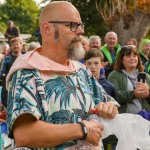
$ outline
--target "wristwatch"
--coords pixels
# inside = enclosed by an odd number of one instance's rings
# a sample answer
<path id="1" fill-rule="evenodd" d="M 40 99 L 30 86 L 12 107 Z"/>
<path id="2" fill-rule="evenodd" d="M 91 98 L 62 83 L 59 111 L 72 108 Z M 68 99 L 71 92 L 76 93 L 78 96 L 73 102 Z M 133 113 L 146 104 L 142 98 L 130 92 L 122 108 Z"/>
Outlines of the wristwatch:
<path id="1" fill-rule="evenodd" d="M 83 137 L 80 139 L 78 140 L 85 140 L 87 137 L 87 129 L 84 123 L 82 122 L 76 122 L 79 123 L 81 125 L 83 134 Z"/>

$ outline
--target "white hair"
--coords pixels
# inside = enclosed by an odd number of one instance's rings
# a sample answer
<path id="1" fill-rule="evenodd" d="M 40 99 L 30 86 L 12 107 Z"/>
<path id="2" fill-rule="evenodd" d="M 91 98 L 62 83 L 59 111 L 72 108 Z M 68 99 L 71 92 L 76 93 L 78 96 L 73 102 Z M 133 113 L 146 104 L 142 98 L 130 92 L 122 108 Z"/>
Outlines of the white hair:
<path id="1" fill-rule="evenodd" d="M 28 51 L 31 51 L 38 47 L 40 47 L 40 44 L 36 42 L 31 42 L 28 47 Z"/>
<path id="2" fill-rule="evenodd" d="M 98 39 L 101 43 L 101 38 L 97 35 L 93 35 L 89 37 L 89 41 L 90 45 L 95 39 Z"/>

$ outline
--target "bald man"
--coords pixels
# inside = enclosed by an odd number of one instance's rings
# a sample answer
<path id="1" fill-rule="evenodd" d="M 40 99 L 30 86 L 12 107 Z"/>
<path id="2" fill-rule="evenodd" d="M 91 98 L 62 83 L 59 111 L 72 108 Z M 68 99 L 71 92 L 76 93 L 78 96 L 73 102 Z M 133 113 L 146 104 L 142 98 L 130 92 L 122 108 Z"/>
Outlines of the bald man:
<path id="1" fill-rule="evenodd" d="M 103 52 L 104 57 L 103 61 L 105 62 L 105 68 L 104 66 L 105 72 L 106 77 L 108 77 L 109 73 L 113 70 L 114 64 L 119 51 L 120 51 L 120 47 L 121 48 L 119 44 L 118 43 L 118 38 L 116 33 L 112 31 L 110 32 L 108 32 L 105 37 L 105 39 L 104 39 L 106 44 L 105 45 L 101 47 L 101 51 Z"/>
<path id="2" fill-rule="evenodd" d="M 103 126 L 100 124 L 95 122 L 87 121 L 90 112 L 96 108 L 99 116 L 106 118 L 113 118 L 118 112 L 117 108 L 118 104 L 114 99 L 105 93 L 105 92 L 92 76 L 90 72 L 80 62 L 71 60 L 74 57 L 83 50 L 80 35 L 84 33 L 84 25 L 81 20 L 80 15 L 76 8 L 71 3 L 64 1 L 56 1 L 48 3 L 41 13 L 39 19 L 39 23 L 42 40 L 42 46 L 21 56 L 16 60 L 7 77 L 7 86 L 9 93 L 7 114 L 8 112 L 7 120 L 9 132 L 9 136 L 15 139 L 16 147 L 28 147 L 33 149 L 40 148 L 46 150 L 54 149 L 59 150 L 75 148 L 78 139 L 84 140 L 96 146 L 99 146 L 99 141 L 102 135 Z"/>

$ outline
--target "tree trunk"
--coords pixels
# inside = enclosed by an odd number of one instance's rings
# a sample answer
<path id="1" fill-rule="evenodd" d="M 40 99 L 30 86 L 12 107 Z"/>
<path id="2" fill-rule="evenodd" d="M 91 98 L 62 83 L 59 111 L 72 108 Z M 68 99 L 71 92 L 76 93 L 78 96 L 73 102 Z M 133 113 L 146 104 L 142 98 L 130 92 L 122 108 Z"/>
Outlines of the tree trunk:
<path id="1" fill-rule="evenodd" d="M 137 40 L 138 44 L 138 48 L 139 50 L 140 43 L 142 39 L 143 38 L 145 37 L 148 32 L 148 31 L 150 28 L 150 14 L 146 14 L 142 12 L 136 11 L 134 14 L 134 18 L 133 16 L 132 20 L 127 20 L 130 18 L 121 17 L 119 21 L 117 22 L 113 22 L 111 30 L 117 33 L 119 41 L 119 43 L 122 45 L 127 43 L 125 42 L 127 42 L 129 38 L 135 38 Z"/>

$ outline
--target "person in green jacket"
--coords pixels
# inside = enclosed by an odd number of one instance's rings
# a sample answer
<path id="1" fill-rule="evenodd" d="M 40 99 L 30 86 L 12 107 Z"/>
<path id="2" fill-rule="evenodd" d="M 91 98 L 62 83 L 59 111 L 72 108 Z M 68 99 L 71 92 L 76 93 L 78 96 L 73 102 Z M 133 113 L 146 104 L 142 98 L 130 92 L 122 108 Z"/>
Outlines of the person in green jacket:
<path id="1" fill-rule="evenodd" d="M 150 61 L 149 61 L 143 66 L 145 67 L 144 71 L 149 74 L 150 74 Z"/>
<path id="2" fill-rule="evenodd" d="M 141 63 L 139 54 L 136 48 L 135 47 L 126 45 L 122 47 L 120 52 L 119 53 L 114 67 L 114 71 L 110 73 L 110 74 L 108 77 L 108 81 L 114 84 L 116 92 L 117 98 L 117 100 L 121 106 L 120 105 L 119 112 L 122 113 L 127 113 L 138 114 L 139 111 L 143 110 L 150 111 L 150 75 L 146 73 L 145 74 L 146 78 L 146 82 L 145 83 L 139 82 L 137 81 L 137 77 L 139 73 L 144 71 L 144 68 L 142 64 Z"/>
<path id="3" fill-rule="evenodd" d="M 146 64 L 149 60 L 148 56 L 150 53 L 150 40 L 148 39 L 143 39 L 140 46 L 140 50 L 139 51 L 141 60 L 143 65 L 147 65 Z"/>
<path id="4" fill-rule="evenodd" d="M 104 60 L 103 60 L 105 63 L 105 72 L 106 78 L 108 77 L 109 73 L 113 70 L 114 64 L 116 60 L 116 58 L 121 47 L 118 43 L 118 38 L 116 33 L 111 31 L 112 32 L 108 32 L 105 37 L 105 39 L 104 39 L 106 43 L 105 45 L 101 47 L 101 51 L 102 51 L 104 56 Z"/>
<path id="5" fill-rule="evenodd" d="M 150 52 L 148 56 L 148 61 L 145 63 L 144 68 L 144 72 L 148 73 L 150 76 Z"/>

